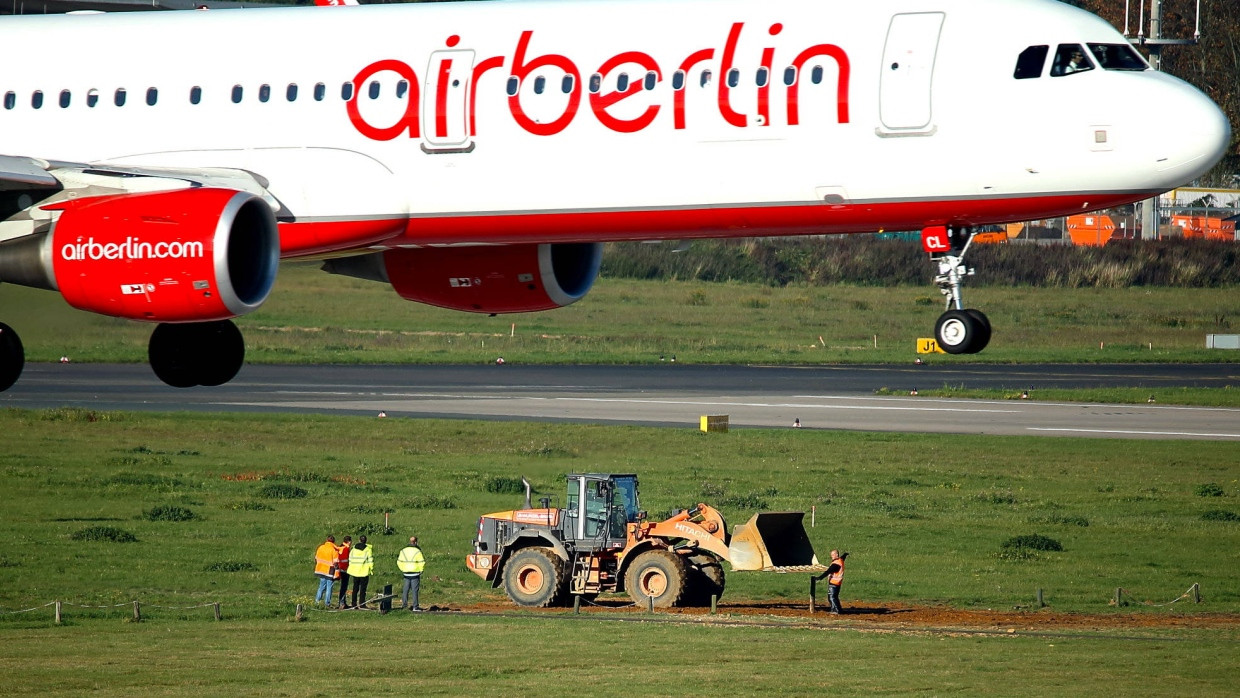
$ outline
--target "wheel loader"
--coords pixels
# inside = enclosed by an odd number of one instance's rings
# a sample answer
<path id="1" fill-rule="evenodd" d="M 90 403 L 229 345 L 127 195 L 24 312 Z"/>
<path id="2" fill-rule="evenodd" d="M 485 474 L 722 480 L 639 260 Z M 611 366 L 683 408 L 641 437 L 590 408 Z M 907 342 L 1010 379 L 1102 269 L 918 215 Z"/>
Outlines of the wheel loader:
<path id="1" fill-rule="evenodd" d="M 760 512 L 730 533 L 721 512 L 703 502 L 661 521 L 650 521 L 639 503 L 636 474 L 568 474 L 564 508 L 551 508 L 549 498 L 543 497 L 538 508 L 531 507 L 531 486 L 525 478 L 525 503 L 521 509 L 483 515 L 479 520 L 473 553 L 467 556 L 466 566 L 496 588 L 502 586 L 513 603 L 529 607 L 564 605 L 574 594 L 589 600 L 603 593 L 627 592 L 635 603 L 657 607 L 706 605 L 725 589 L 724 562 L 734 571 L 821 572 L 827 568 L 819 564 L 803 525 L 804 512 Z"/>

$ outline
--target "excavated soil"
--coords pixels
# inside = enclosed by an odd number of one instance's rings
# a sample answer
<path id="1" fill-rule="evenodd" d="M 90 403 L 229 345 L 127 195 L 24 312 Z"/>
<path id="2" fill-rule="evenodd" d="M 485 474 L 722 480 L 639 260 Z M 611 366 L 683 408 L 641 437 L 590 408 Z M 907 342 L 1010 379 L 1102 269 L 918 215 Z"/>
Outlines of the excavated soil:
<path id="1" fill-rule="evenodd" d="M 682 616 L 685 621 L 760 622 L 765 619 L 782 623 L 799 620 L 811 625 L 829 627 L 846 627 L 850 625 L 873 630 L 959 630 L 1003 633 L 1014 632 L 1045 632 L 1132 629 L 1211 628 L 1240 628 L 1240 614 L 1199 613 L 1191 611 L 1191 605 L 1180 608 L 1166 607 L 1139 612 L 1085 613 L 1058 612 L 1050 608 L 1002 610 L 960 609 L 943 606 L 922 606 L 893 603 L 853 602 L 839 615 L 828 614 L 821 603 L 811 615 L 808 603 L 741 602 L 718 603 L 716 618 L 708 617 L 709 608 L 655 609 L 655 616 L 668 621 Z M 580 612 L 589 614 L 640 615 L 646 610 L 622 601 L 607 601 L 596 604 L 583 604 Z M 512 613 L 517 607 L 505 601 L 436 609 L 466 613 L 495 614 Z M 548 615 L 574 613 L 570 607 L 537 610 Z"/>

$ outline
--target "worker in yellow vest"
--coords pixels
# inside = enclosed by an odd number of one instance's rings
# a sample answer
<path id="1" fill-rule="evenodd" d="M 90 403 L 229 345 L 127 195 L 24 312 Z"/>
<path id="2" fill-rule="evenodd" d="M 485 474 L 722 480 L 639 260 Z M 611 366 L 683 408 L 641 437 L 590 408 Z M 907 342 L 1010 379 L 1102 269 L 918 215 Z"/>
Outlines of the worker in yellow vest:
<path id="1" fill-rule="evenodd" d="M 367 544 L 367 537 L 363 534 L 350 553 L 348 572 L 353 581 L 352 600 L 352 607 L 369 608 L 365 605 L 368 582 L 374 565 L 373 548 Z M 359 607 L 359 594 L 362 602 Z"/>
<path id="2" fill-rule="evenodd" d="M 402 599 L 403 607 L 412 612 L 419 612 L 423 610 L 419 604 L 420 576 L 425 566 L 424 556 L 418 545 L 418 538 L 414 536 L 409 539 L 409 545 L 400 551 L 398 557 L 397 564 L 404 577 L 402 593 Z"/>
<path id="3" fill-rule="evenodd" d="M 329 535 L 324 543 L 316 549 L 314 573 L 319 580 L 319 585 L 314 602 L 316 605 L 321 599 L 325 606 L 331 605 L 332 591 L 336 574 L 336 567 L 337 549 L 334 536 Z"/>

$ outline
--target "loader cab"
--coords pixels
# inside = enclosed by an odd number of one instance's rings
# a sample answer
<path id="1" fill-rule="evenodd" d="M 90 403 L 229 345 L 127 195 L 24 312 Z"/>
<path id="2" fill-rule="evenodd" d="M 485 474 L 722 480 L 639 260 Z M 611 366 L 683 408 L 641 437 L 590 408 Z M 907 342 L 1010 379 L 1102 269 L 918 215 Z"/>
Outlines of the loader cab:
<path id="1" fill-rule="evenodd" d="M 636 521 L 639 509 L 638 500 L 637 477 L 631 475 L 572 474 L 567 477 L 564 535 L 565 540 L 574 540 L 579 547 L 597 550 L 613 548 L 623 548 L 627 539 L 627 522 Z"/>

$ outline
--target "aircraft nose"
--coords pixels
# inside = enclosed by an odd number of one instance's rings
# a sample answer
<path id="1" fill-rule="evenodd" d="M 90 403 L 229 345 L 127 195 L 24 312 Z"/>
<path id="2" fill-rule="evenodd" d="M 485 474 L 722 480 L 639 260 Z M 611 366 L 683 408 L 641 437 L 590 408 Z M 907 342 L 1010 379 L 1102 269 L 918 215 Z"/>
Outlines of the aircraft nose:
<path id="1" fill-rule="evenodd" d="M 1161 113 L 1158 126 L 1163 147 L 1156 154 L 1156 170 L 1172 182 L 1170 186 L 1178 186 L 1202 176 L 1217 164 L 1228 150 L 1231 138 L 1231 126 L 1224 112 L 1208 96 L 1188 83 L 1164 75 L 1164 89 L 1159 90 L 1158 109 Z"/>

